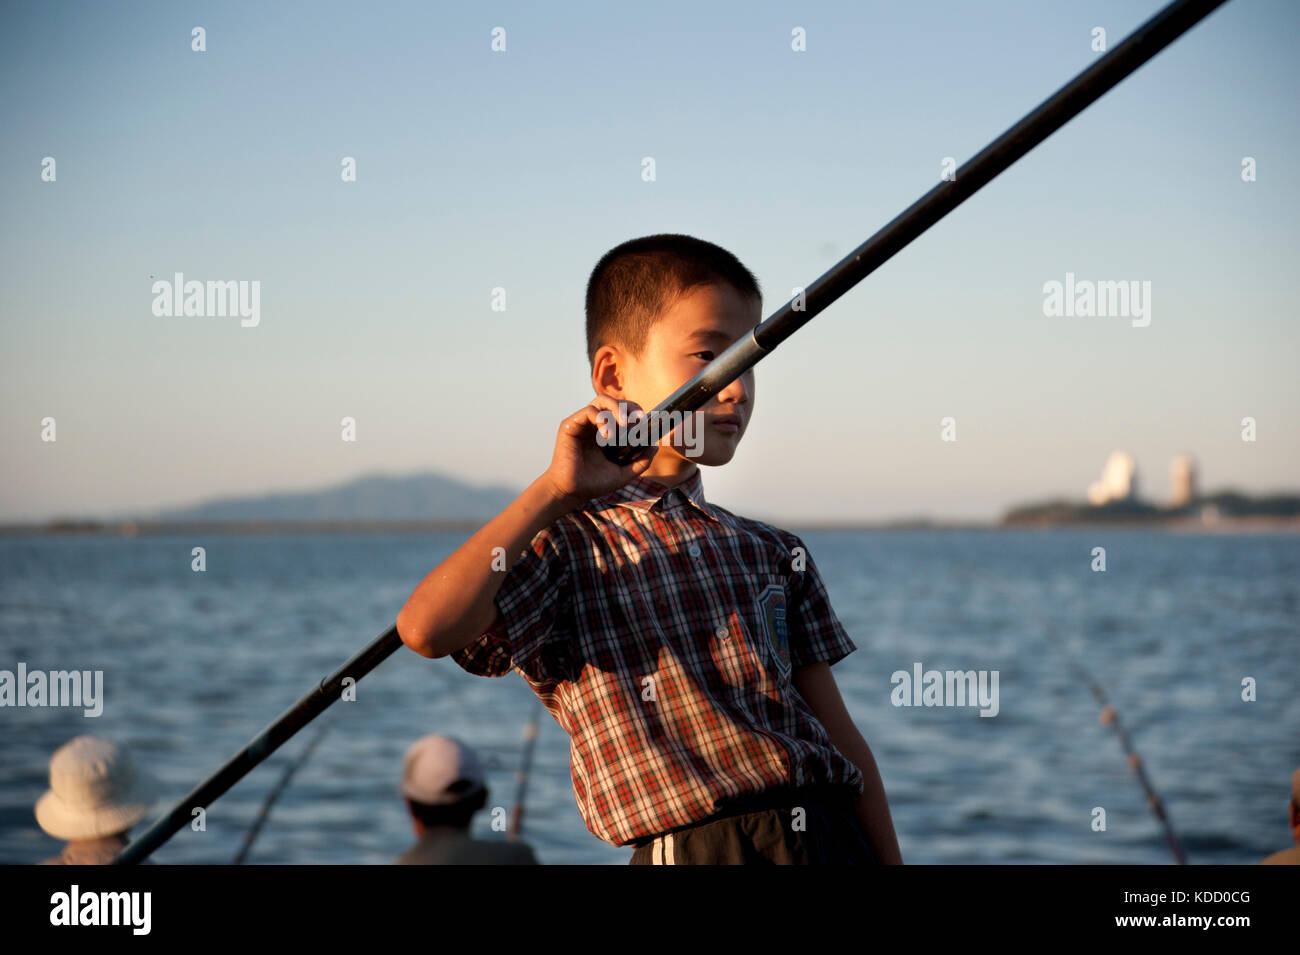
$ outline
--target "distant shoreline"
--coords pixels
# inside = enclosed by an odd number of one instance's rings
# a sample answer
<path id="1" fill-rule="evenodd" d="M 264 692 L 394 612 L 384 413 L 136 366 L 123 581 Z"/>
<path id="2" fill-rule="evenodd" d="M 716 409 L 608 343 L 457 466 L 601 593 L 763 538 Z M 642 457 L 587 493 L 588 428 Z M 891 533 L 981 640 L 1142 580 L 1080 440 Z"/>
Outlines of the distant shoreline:
<path id="1" fill-rule="evenodd" d="M 1220 534 L 1300 533 L 1300 517 L 1276 516 L 1222 516 L 1210 522 L 1197 517 L 1184 517 L 1141 520 L 1112 519 L 1108 520 L 1052 521 L 1035 522 L 1031 521 L 1010 522 L 997 525 L 1002 530 L 1033 530 L 1116 528 L 1130 530 L 1143 529 L 1173 533 Z"/>
<path id="2" fill-rule="evenodd" d="M 107 522 L 85 521 L 60 521 L 37 524 L 0 524 L 0 538 L 94 537 L 127 538 L 147 536 L 224 535 L 371 534 L 375 535 L 474 532 L 491 518 L 450 520 L 362 521 L 346 520 L 320 521 Z M 1179 517 L 1123 519 L 1117 516 L 1107 520 L 1075 520 L 1048 518 L 1010 522 L 971 522 L 910 519 L 884 521 L 776 521 L 780 526 L 801 531 L 825 532 L 974 531 L 1016 531 L 1035 532 L 1090 529 L 1152 530 L 1171 533 L 1222 534 L 1300 533 L 1300 516 L 1221 516 L 1210 522 L 1197 517 Z"/>
<path id="3" fill-rule="evenodd" d="M 371 473 L 316 490 L 280 491 L 251 496 L 214 499 L 184 508 L 160 511 L 121 511 L 100 517 L 66 515 L 44 520 L 0 522 L 0 538 L 234 535 L 370 535 L 473 534 L 516 498 L 518 491 L 507 486 L 477 486 L 435 471 L 405 475 Z M 915 512 L 885 518 L 826 517 L 782 518 L 754 512 L 749 517 L 795 531 L 837 532 L 972 531 L 1120 528 L 1213 534 L 1300 533 L 1300 493 L 1282 491 L 1256 495 L 1229 488 L 1195 495 L 1183 504 L 1164 506 L 1131 496 L 1099 505 L 1061 498 L 1015 505 L 999 518 L 975 519 L 929 517 Z M 455 516 L 413 518 L 413 514 Z"/>

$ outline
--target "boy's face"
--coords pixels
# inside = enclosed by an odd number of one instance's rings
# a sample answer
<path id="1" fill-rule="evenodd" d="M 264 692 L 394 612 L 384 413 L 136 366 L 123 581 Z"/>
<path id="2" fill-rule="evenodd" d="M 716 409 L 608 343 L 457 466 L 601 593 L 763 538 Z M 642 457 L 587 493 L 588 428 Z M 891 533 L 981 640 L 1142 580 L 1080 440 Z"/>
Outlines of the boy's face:
<path id="1" fill-rule="evenodd" d="M 634 402 L 648 412 L 761 321 L 761 303 L 743 296 L 728 284 L 696 287 L 673 303 L 652 326 L 640 357 L 616 345 L 604 345 L 596 352 L 592 384 L 597 392 Z M 709 466 L 723 465 L 732 459 L 752 415 L 754 398 L 754 372 L 751 368 L 704 404 L 695 420 L 693 441 L 687 438 L 684 425 L 673 432 L 672 443 L 662 442 L 647 476 L 676 474 L 686 468 L 686 462 Z"/>

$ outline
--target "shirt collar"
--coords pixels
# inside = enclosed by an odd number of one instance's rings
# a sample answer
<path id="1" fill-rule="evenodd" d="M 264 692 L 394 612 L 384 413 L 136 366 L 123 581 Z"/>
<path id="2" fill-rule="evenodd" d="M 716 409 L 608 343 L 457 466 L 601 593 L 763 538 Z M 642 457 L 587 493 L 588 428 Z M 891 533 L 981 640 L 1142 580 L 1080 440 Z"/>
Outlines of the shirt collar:
<path id="1" fill-rule="evenodd" d="M 601 510 L 617 505 L 628 507 L 645 512 L 672 514 L 681 508 L 693 505 L 702 515 L 711 520 L 717 520 L 707 509 L 700 470 L 697 465 L 685 480 L 671 488 L 649 477 L 639 476 L 624 486 L 594 502 L 596 509 Z"/>

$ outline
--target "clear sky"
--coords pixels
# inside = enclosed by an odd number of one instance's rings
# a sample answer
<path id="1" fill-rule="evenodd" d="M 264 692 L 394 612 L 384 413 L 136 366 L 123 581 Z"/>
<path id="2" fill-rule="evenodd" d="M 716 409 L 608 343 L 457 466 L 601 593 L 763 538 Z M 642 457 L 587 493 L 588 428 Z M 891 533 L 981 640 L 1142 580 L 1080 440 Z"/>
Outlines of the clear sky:
<path id="1" fill-rule="evenodd" d="M 0 14 L 0 278 L 0 447 L 4 448 L 0 521 L 107 515 L 183 504 L 218 495 L 322 486 L 368 472 L 440 471 L 468 480 L 525 486 L 548 465 L 558 422 L 592 396 L 583 340 L 584 285 L 599 256 L 625 239 L 661 231 L 690 233 L 731 249 L 761 280 L 767 316 L 937 182 L 944 156 L 964 161 L 1094 59 L 1092 29 L 1103 26 L 1112 46 L 1162 5 L 1154 0 L 747 3 L 48 3 L 6 4 Z M 758 367 L 754 420 L 734 462 L 704 474 L 708 497 L 746 515 L 774 518 L 995 517 L 1014 502 L 1083 495 L 1115 448 L 1135 455 L 1144 492 L 1163 500 L 1173 455 L 1195 453 L 1205 486 L 1263 491 L 1300 486 L 1300 334 L 1294 290 L 1300 218 L 1296 100 L 1300 5 L 1286 0 L 1232 0 L 850 292 Z M 152 282 L 179 272 L 189 279 L 260 281 L 260 319 L 154 316 Z M 1044 316 L 1044 286 L 1072 272 L 1078 280 L 1151 282 L 1149 326 L 1121 317 Z M 340 440 L 342 417 L 357 419 L 357 441 Z M 1257 419 L 1257 441 L 1240 440 L 1244 416 Z M 341 161 L 356 158 L 357 181 L 341 181 Z M 956 442 L 941 441 L 943 417 L 956 419 Z M 506 52 L 492 52 L 492 28 L 506 29 Z M 206 29 L 206 52 L 190 49 L 194 26 Z M 1242 157 L 1254 157 L 1257 181 L 1242 181 Z M 40 440 L 45 417 L 56 419 L 56 442 Z M 506 311 L 492 310 L 492 288 L 506 288 Z M 806 30 L 806 52 L 791 50 L 794 28 Z M 55 158 L 56 181 L 42 181 L 43 158 Z M 645 156 L 655 159 L 657 181 L 642 181 Z"/>

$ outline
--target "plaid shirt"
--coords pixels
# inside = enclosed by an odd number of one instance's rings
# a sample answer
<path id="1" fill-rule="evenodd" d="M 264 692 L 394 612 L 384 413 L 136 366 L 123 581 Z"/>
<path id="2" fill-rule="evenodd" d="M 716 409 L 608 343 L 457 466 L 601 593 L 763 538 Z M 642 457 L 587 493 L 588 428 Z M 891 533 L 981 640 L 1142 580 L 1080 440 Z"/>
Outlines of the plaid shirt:
<path id="1" fill-rule="evenodd" d="M 576 802 L 590 832 L 608 843 L 622 845 L 710 817 L 722 801 L 779 787 L 845 783 L 863 791 L 861 771 L 832 745 L 829 735 L 790 681 L 794 670 L 820 660 L 834 663 L 856 649 L 836 617 L 812 559 L 797 536 L 705 502 L 699 468 L 675 489 L 643 477 L 566 515 L 536 535 L 495 596 L 500 619 L 476 641 L 452 655 L 470 673 L 495 677 L 517 670 L 571 738 L 571 771 Z"/>

